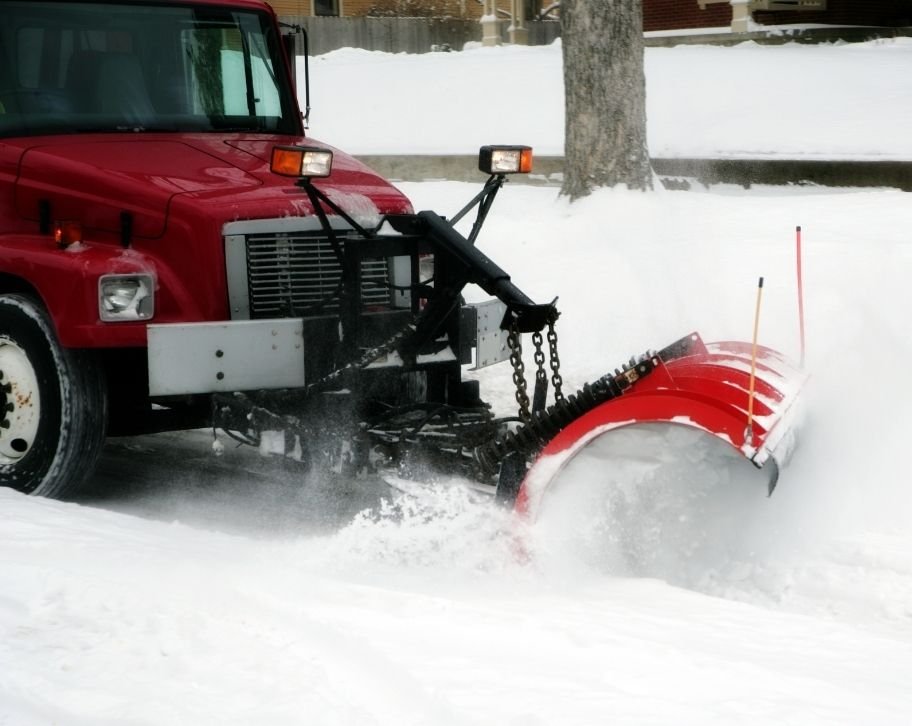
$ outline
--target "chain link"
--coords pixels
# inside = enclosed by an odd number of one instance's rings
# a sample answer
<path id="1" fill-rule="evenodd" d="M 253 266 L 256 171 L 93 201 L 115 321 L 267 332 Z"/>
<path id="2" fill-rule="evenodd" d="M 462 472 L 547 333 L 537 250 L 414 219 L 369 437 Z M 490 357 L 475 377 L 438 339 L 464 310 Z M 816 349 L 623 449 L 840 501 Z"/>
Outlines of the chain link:
<path id="1" fill-rule="evenodd" d="M 543 351 L 543 337 L 540 330 L 532 333 L 532 339 L 534 347 L 534 361 L 536 365 L 534 392 L 532 402 L 532 410 L 533 414 L 543 411 L 547 407 L 548 387 L 548 378 L 545 369 L 545 355 Z"/>
<path id="2" fill-rule="evenodd" d="M 555 401 L 560 401 L 564 399 L 562 392 L 562 377 L 560 373 L 560 362 L 557 344 L 557 334 L 555 328 L 555 322 L 553 319 L 549 321 L 549 327 L 547 337 L 549 344 L 549 348 L 550 360 L 549 364 L 552 372 L 552 383 Z"/>
<path id="3" fill-rule="evenodd" d="M 543 380 L 547 378 L 545 370 L 545 355 L 543 351 L 543 338 L 540 331 L 537 331 L 532 334 L 532 340 L 534 347 L 534 361 L 536 364 L 536 380 Z"/>
<path id="4" fill-rule="evenodd" d="M 519 417 L 526 422 L 531 419 L 530 408 L 530 402 L 527 391 L 527 385 L 525 377 L 525 367 L 522 358 L 522 350 L 521 335 L 517 330 L 515 326 L 511 326 L 507 338 L 508 346 L 510 350 L 510 361 L 513 368 L 513 382 L 516 388 L 515 395 L 519 408 Z"/>

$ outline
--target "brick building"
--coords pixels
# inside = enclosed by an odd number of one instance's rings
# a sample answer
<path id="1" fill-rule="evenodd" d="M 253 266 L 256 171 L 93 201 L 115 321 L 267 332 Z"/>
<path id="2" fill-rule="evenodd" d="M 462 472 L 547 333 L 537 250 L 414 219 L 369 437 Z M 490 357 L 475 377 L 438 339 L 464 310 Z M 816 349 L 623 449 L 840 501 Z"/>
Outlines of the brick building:
<path id="1" fill-rule="evenodd" d="M 751 0 L 745 9 L 753 22 L 759 24 L 819 24 L 899 27 L 912 25 L 912 0 Z M 482 16 L 483 6 L 481 0 L 269 0 L 280 16 L 331 16 L 356 17 L 370 15 L 379 16 L 420 17 L 478 19 Z M 734 17 L 731 0 L 643 0 L 644 30 L 653 31 L 731 26 Z M 526 0 L 526 19 L 532 19 L 544 6 L 551 5 L 550 0 Z M 498 0 L 497 9 L 505 14 L 509 12 L 511 0 Z M 745 5 L 741 0 L 735 0 L 735 5 Z"/>
<path id="2" fill-rule="evenodd" d="M 268 0 L 280 16 L 333 16 L 352 17 L 375 16 L 453 18 L 478 20 L 482 14 L 483 6 L 481 0 Z M 505 13 L 509 11 L 510 4 L 509 0 L 499 0 L 497 7 Z"/>
<path id="3" fill-rule="evenodd" d="M 745 5 L 737 2 L 753 22 L 760 25 L 811 24 L 897 27 L 912 25 L 912 0 L 753 0 Z M 728 0 L 643 0 L 644 30 L 653 31 L 731 26 L 733 19 L 733 3 Z"/>

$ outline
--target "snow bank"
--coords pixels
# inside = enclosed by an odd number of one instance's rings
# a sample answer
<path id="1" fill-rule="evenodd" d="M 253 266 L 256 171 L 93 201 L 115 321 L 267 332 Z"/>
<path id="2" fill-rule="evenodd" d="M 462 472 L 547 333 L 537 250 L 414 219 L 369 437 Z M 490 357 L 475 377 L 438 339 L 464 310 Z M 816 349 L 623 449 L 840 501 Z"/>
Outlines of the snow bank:
<path id="1" fill-rule="evenodd" d="M 732 48 L 690 45 L 646 50 L 648 141 L 651 155 L 658 157 L 723 157 L 823 159 L 912 160 L 912 138 L 906 121 L 912 117 L 912 38 L 895 38 L 856 44 L 762 46 L 748 41 Z M 343 48 L 312 60 L 312 135 L 355 154 L 470 154 L 486 143 L 522 143 L 532 145 L 539 155 L 562 155 L 564 130 L 561 52 L 559 42 L 547 47 L 500 47 L 415 56 Z"/>

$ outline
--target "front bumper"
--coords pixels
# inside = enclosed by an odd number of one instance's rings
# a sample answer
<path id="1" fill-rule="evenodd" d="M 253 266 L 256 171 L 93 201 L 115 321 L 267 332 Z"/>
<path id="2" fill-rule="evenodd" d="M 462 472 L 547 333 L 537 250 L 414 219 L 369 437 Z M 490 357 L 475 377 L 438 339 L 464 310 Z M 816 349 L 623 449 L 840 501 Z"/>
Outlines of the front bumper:
<path id="1" fill-rule="evenodd" d="M 325 364 L 340 349 L 339 328 L 334 319 L 285 318 L 279 319 L 148 325 L 149 395 L 159 397 L 224 392 L 302 388 L 333 370 Z M 442 338 L 432 352 L 418 354 L 409 368 L 421 369 L 436 365 L 466 362 L 475 348 L 475 369 L 495 364 L 508 358 L 505 332 L 496 325 L 507 308 L 497 300 L 463 306 L 461 311 L 462 329 L 458 342 Z M 411 320 L 408 313 L 367 314 L 362 320 L 367 339 L 378 345 Z M 380 357 L 369 365 L 370 369 L 404 367 L 408 365 L 394 352 Z"/>
<path id="2" fill-rule="evenodd" d="M 152 397 L 265 389 L 296 388 L 305 386 L 305 370 L 303 320 L 299 318 L 285 319 L 181 324 L 148 325 L 149 392 Z"/>

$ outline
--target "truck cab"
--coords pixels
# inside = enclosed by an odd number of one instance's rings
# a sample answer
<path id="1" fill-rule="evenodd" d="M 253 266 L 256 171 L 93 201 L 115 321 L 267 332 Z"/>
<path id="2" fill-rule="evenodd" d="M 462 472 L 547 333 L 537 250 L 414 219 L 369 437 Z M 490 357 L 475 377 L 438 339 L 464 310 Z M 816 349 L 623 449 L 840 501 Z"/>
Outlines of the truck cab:
<path id="1" fill-rule="evenodd" d="M 461 304 L 457 292 L 477 270 L 477 251 L 443 255 L 426 232 L 439 221 L 434 214 L 419 222 L 409 202 L 396 188 L 354 159 L 305 135 L 288 57 L 273 10 L 258 0 L 203 0 L 88 2 L 81 0 L 1 0 L 0 23 L 0 416 L 0 484 L 38 495 L 65 496 L 90 476 L 106 436 L 205 426 L 216 410 L 231 413 L 230 396 L 247 392 L 294 392 L 302 401 L 334 375 L 346 378 L 334 388 L 356 394 L 354 401 L 322 407 L 320 421 L 335 407 L 359 417 L 365 408 L 409 402 L 477 403 L 477 391 L 459 379 L 477 336 L 477 312 Z M 313 153 L 329 165 L 276 173 L 276 150 Z M 481 275 L 492 286 L 510 278 L 498 271 Z M 435 288 L 449 290 L 446 300 L 430 304 Z M 217 406 L 213 395 L 229 396 L 229 405 Z"/>

